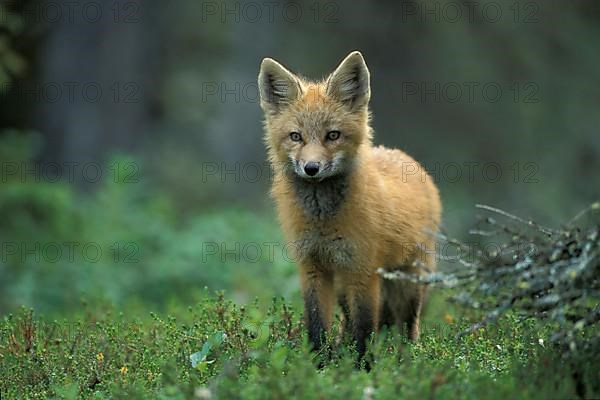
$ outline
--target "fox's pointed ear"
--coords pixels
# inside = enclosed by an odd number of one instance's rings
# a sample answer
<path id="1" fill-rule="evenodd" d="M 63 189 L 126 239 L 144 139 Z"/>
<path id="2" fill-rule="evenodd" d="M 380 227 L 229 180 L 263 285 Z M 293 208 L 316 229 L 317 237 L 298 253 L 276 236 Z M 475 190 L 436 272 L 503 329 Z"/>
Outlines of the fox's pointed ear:
<path id="1" fill-rule="evenodd" d="M 300 96 L 302 89 L 298 80 L 295 75 L 273 59 L 266 58 L 261 62 L 260 72 L 258 78 L 258 85 L 260 96 L 260 105 L 264 112 L 274 114 L 278 113 L 284 107 Z"/>
<path id="2" fill-rule="evenodd" d="M 339 100 L 354 110 L 367 106 L 370 98 L 370 74 L 366 64 L 362 55 L 359 51 L 354 51 L 347 56 L 330 76 L 327 81 L 327 94 Z"/>

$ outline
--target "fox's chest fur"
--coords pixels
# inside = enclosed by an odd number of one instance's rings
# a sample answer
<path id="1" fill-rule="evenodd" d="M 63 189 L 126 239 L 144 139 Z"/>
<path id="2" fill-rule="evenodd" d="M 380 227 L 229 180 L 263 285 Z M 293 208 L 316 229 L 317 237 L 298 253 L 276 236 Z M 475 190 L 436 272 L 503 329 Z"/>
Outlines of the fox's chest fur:
<path id="1" fill-rule="evenodd" d="M 356 246 L 343 228 L 343 224 L 338 223 L 348 201 L 349 192 L 351 185 L 349 176 L 344 174 L 316 182 L 308 181 L 292 176 L 287 177 L 291 187 L 290 195 L 294 204 L 302 215 L 302 225 L 296 227 L 297 234 L 293 242 L 297 257 L 327 269 L 349 269 L 353 267 L 354 256 L 356 252 Z"/>
<path id="2" fill-rule="evenodd" d="M 294 176 L 290 177 L 292 184 L 292 188 L 298 204 L 303 211 L 306 217 L 314 224 L 318 226 L 320 221 L 325 221 L 333 217 L 338 214 L 348 194 L 349 183 L 349 179 L 347 175 L 343 175 L 331 177 L 322 181 L 314 182 L 305 180 Z"/>

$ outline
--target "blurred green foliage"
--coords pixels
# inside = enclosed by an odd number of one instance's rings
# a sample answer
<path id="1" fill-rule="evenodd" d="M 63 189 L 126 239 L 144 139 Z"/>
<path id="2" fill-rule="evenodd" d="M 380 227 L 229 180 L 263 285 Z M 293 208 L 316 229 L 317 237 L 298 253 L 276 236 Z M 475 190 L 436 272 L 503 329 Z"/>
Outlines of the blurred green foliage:
<path id="1" fill-rule="evenodd" d="M 46 311 L 64 310 L 79 306 L 81 296 L 90 301 L 105 300 L 118 304 L 126 300 L 136 299 L 144 303 L 160 305 L 176 298 L 182 301 L 192 301 L 204 285 L 213 289 L 228 289 L 233 297 L 244 302 L 258 295 L 289 294 L 296 286 L 293 264 L 281 250 L 283 244 L 274 218 L 266 218 L 246 210 L 232 208 L 222 211 L 210 210 L 185 219 L 178 218 L 169 198 L 164 194 L 157 193 L 148 181 L 124 181 L 129 174 L 117 171 L 135 163 L 130 157 L 118 156 L 108 162 L 103 180 L 96 191 L 86 194 L 76 193 L 73 186 L 63 182 L 45 182 L 27 171 L 35 171 L 35 152 L 38 136 L 11 134 L 1 135 L 0 152 L 5 174 L 0 184 L 0 240 L 2 247 L 0 262 L 0 311 L 7 312 L 22 304 Z"/>
<path id="2" fill-rule="evenodd" d="M 12 41 L 16 35 L 20 34 L 24 28 L 24 23 L 23 19 L 19 14 L 11 13 L 5 4 L 0 4 L 0 94 L 7 90 L 14 77 L 23 73 L 26 67 L 26 63 L 22 56 L 15 51 Z"/>

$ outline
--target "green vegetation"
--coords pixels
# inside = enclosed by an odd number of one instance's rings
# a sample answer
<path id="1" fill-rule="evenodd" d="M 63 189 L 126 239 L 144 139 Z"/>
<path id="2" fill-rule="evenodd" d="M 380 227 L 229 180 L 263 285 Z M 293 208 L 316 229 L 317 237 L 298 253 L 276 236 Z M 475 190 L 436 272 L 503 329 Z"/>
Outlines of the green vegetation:
<path id="1" fill-rule="evenodd" d="M 52 321 L 36 317 L 28 309 L 6 317 L 0 322 L 1 348 L 0 390 L 5 398 L 118 398 L 205 399 L 212 398 L 279 399 L 291 397 L 313 399 L 478 398 L 571 398 L 578 392 L 571 371 L 577 371 L 579 383 L 590 397 L 600 394 L 598 370 L 598 354 L 567 368 L 546 345 L 549 332 L 531 319 L 522 321 L 509 315 L 494 326 L 479 330 L 458 340 L 454 333 L 466 327 L 467 315 L 454 322 L 454 311 L 448 311 L 437 325 L 426 325 L 422 339 L 418 344 L 408 343 L 396 334 L 380 335 L 371 343 L 375 362 L 370 373 L 354 369 L 351 349 L 344 345 L 339 346 L 333 359 L 320 370 L 315 367 L 300 320 L 300 309 L 277 299 L 267 309 L 254 305 L 239 307 L 221 295 L 212 296 L 205 293 L 202 300 L 193 307 L 173 307 L 163 314 L 144 313 L 135 308 L 82 308 L 77 317 Z M 436 309 L 444 309 L 443 304 L 437 302 Z"/>

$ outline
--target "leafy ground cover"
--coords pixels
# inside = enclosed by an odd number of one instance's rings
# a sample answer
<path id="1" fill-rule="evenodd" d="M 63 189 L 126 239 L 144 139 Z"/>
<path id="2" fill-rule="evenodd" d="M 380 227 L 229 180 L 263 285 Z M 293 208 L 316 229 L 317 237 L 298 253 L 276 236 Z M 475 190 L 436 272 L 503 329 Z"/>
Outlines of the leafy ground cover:
<path id="1" fill-rule="evenodd" d="M 506 315 L 496 323 L 457 339 L 456 334 L 468 326 L 472 317 L 467 314 L 460 316 L 437 295 L 432 298 L 430 315 L 444 314 L 437 325 L 432 317 L 426 320 L 422 340 L 411 344 L 395 332 L 384 332 L 371 340 L 371 354 L 374 360 L 371 372 L 355 369 L 352 348 L 332 338 L 334 357 L 320 369 L 315 367 L 315 355 L 310 353 L 301 320 L 301 307 L 276 298 L 270 305 L 237 305 L 222 294 L 211 295 L 205 292 L 198 304 L 188 307 L 172 305 L 163 314 L 145 313 L 133 306 L 119 310 L 112 307 L 83 307 L 81 313 L 68 319 L 48 320 L 27 309 L 4 317 L 0 324 L 0 390 L 3 398 L 81 398 L 238 399 L 292 398 L 325 399 L 465 398 L 571 398 L 583 393 L 590 398 L 599 394 L 598 355 L 588 354 L 579 360 L 559 358 L 547 344 L 551 330 L 532 319 L 522 320 L 513 315 Z"/>

